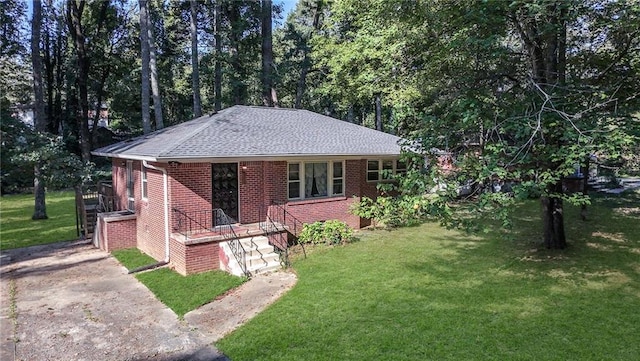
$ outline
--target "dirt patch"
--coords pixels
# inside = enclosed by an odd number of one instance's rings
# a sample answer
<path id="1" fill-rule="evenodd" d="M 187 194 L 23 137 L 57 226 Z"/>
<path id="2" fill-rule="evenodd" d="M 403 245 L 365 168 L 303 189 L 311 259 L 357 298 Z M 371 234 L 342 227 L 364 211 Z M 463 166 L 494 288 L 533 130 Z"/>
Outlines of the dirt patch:
<path id="1" fill-rule="evenodd" d="M 0 359 L 5 360 L 178 360 L 228 360 L 220 352 L 210 346 L 210 341 L 183 321 L 154 297 L 152 293 L 131 275 L 110 255 L 87 244 L 68 242 L 53 245 L 41 246 L 6 252 L 1 260 L 0 273 L 1 288 L 0 329 Z"/>

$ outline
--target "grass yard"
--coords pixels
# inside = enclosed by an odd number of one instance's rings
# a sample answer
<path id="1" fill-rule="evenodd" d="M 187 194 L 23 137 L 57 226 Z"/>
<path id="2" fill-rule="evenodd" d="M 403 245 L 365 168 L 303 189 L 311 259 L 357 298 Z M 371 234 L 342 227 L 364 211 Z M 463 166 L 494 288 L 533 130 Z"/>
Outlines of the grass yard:
<path id="1" fill-rule="evenodd" d="M 631 193 L 621 197 L 596 198 L 587 223 L 578 220 L 578 208 L 566 206 L 565 218 L 570 247 L 563 251 L 550 251 L 540 248 L 539 202 L 530 201 L 517 209 L 515 231 L 505 237 L 496 233 L 477 237 L 445 230 L 434 224 L 396 230 L 363 232 L 361 241 L 347 246 L 314 251 L 309 258 L 295 261 L 294 267 L 299 277 L 297 285 L 281 299 L 240 329 L 220 341 L 217 346 L 234 361 L 249 360 L 638 360 L 640 348 L 640 193 Z"/>
<path id="2" fill-rule="evenodd" d="M 181 318 L 188 312 L 210 302 L 227 291 L 240 285 L 245 282 L 244 278 L 231 275 L 223 271 L 217 270 L 185 276 L 183 276 L 168 268 L 162 268 L 155 270 L 136 274 L 136 278 L 154 293 L 158 299 L 171 309 Z"/>
<path id="3" fill-rule="evenodd" d="M 31 219 L 34 207 L 34 194 L 22 195 L 7 195 L 0 197 L 0 249 L 2 250 L 32 246 L 76 239 L 75 198 L 73 191 L 65 191 L 61 192 L 46 192 L 46 203 L 48 219 L 35 221 Z"/>
<path id="4" fill-rule="evenodd" d="M 158 299 L 171 309 L 181 318 L 188 312 L 208 303 L 229 290 L 238 286 L 245 282 L 244 278 L 234 276 L 222 271 L 211 271 L 187 276 L 183 276 L 168 268 L 162 268 L 135 274 L 136 278 L 155 294 Z M 141 252 L 137 249 L 123 249 L 111 253 L 129 270 L 158 262 L 151 257 Z"/>
<path id="5" fill-rule="evenodd" d="M 157 263 L 155 259 L 136 248 L 130 248 L 126 249 L 122 249 L 113 251 L 111 253 L 127 270 L 131 271 L 137 268 Z"/>

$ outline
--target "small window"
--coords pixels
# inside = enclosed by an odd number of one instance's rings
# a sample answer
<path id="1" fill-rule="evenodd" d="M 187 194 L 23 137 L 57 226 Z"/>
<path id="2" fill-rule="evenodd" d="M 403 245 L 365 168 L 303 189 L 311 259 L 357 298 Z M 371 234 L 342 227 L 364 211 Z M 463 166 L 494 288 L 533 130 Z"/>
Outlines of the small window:
<path id="1" fill-rule="evenodd" d="M 406 163 L 396 160 L 384 159 L 386 160 L 367 160 L 367 181 L 373 182 L 383 180 L 392 180 L 394 175 L 406 173 L 407 170 Z"/>
<path id="2" fill-rule="evenodd" d="M 141 196 L 144 200 L 148 198 L 148 192 L 147 169 L 142 164 L 141 169 Z"/>
<path id="3" fill-rule="evenodd" d="M 380 169 L 378 160 L 369 160 L 367 163 L 367 181 L 378 181 L 379 179 L 379 173 Z"/>
<path id="4" fill-rule="evenodd" d="M 301 189 L 300 174 L 300 163 L 290 163 L 288 167 L 288 198 L 293 199 L 300 198 L 301 194 L 300 187 Z"/>
<path id="5" fill-rule="evenodd" d="M 133 163 L 130 159 L 126 163 L 126 174 L 127 196 L 127 209 L 131 211 L 135 210 L 134 186 L 133 167 Z"/>
<path id="6" fill-rule="evenodd" d="M 333 162 L 333 169 L 332 177 L 333 175 L 332 191 L 332 195 L 340 195 L 344 194 L 344 187 L 343 166 L 343 162 Z"/>
<path id="7" fill-rule="evenodd" d="M 383 161 L 382 162 L 382 178 L 385 179 L 392 179 L 394 173 L 393 170 L 394 162 L 391 160 L 385 160 Z"/>
<path id="8" fill-rule="evenodd" d="M 396 168 L 395 170 L 396 174 L 405 174 L 407 171 L 407 167 L 406 163 L 400 160 L 396 160 Z"/>

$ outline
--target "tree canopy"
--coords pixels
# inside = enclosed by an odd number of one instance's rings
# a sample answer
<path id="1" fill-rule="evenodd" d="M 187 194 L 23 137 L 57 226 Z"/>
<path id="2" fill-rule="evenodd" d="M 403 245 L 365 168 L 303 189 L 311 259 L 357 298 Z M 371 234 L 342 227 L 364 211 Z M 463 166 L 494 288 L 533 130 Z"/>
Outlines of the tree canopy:
<path id="1" fill-rule="evenodd" d="M 567 0 L 410 1 L 404 0 L 302 0 L 286 15 L 280 1 L 203 0 L 89 1 L 63 0 L 34 3 L 42 6 L 42 30 L 36 46 L 42 58 L 43 99 L 47 132 L 59 137 L 67 150 L 89 161 L 102 108 L 108 109 L 111 128 L 123 136 L 131 136 L 181 122 L 238 103 L 303 108 L 403 136 L 422 152 L 414 164 L 426 158 L 431 167 L 419 167 L 400 183 L 413 197 L 438 188 L 431 212 L 451 226 L 465 223 L 454 210 L 462 208 L 502 215 L 517 197 L 540 197 L 543 206 L 544 238 L 547 247 L 564 248 L 563 202 L 588 204 L 586 194 L 566 192 L 568 178 L 594 161 L 631 172 L 638 171 L 640 36 L 640 5 L 637 1 Z M 3 1 L 1 18 L 21 21 L 2 21 L 1 96 L 12 109 L 33 104 L 32 83 L 22 80 L 33 72 L 25 35 L 31 24 L 22 1 Z M 457 191 L 462 184 L 474 191 L 461 199 Z M 496 184 L 505 185 L 511 192 L 492 192 Z M 444 171 L 438 165 L 445 158 L 454 163 Z"/>

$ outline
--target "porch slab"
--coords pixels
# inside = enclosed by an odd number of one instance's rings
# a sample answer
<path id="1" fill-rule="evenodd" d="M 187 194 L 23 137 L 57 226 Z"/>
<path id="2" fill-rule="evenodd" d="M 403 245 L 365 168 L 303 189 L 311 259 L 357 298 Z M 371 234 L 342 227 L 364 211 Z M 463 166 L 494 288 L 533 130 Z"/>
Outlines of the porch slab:
<path id="1" fill-rule="evenodd" d="M 234 238 L 221 230 L 214 230 L 187 235 L 180 233 L 173 233 L 172 236 L 175 240 L 186 245 L 193 245 L 203 243 L 227 241 Z M 243 238 L 255 236 L 260 236 L 268 234 L 260 227 L 261 223 L 252 223 L 250 224 L 236 224 L 232 225 L 233 231 L 238 238 Z M 281 225 L 275 225 L 275 229 L 272 225 L 270 231 L 284 232 L 288 227 Z"/>

